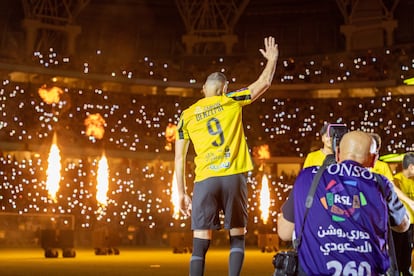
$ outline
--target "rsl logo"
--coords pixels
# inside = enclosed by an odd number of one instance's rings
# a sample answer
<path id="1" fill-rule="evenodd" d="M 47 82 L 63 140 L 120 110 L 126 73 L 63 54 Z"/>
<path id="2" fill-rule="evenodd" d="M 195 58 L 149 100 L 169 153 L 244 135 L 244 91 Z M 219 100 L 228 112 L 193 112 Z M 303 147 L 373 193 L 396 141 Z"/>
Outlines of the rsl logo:
<path id="1" fill-rule="evenodd" d="M 325 188 L 326 192 L 325 197 L 320 198 L 320 201 L 325 209 L 331 212 L 331 217 L 333 221 L 341 222 L 347 219 L 352 217 L 354 220 L 358 220 L 359 216 L 359 209 L 363 206 L 367 205 L 366 197 L 363 193 L 358 191 L 353 195 L 349 193 L 345 194 L 341 192 L 345 190 L 345 186 L 350 186 L 348 191 L 353 191 L 352 187 L 356 187 L 358 182 L 350 180 L 341 183 L 331 180 Z"/>

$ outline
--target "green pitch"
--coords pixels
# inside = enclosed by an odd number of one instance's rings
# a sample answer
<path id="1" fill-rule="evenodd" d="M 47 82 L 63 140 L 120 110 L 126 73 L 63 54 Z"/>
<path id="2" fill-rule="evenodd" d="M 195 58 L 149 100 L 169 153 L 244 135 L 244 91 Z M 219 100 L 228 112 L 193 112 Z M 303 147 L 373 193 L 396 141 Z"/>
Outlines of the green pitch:
<path id="1" fill-rule="evenodd" d="M 29 276 L 39 275 L 44 276 L 54 275 L 58 276 L 81 275 L 89 276 L 93 275 L 100 276 L 118 275 L 123 276 L 133 275 L 144 276 L 170 276 L 188 275 L 188 266 L 191 254 L 173 254 L 171 249 L 167 248 L 157 249 L 134 249 L 128 248 L 126 249 L 120 248 L 120 255 L 110 255 L 96 256 L 93 249 L 76 249 L 76 258 L 62 258 L 62 253 L 59 249 L 59 258 L 45 258 L 43 249 L 39 248 L 29 249 L 4 249 L 0 248 L 0 275 Z M 263 253 L 258 249 L 247 249 L 245 255 L 245 259 L 242 276 L 271 276 L 273 272 L 272 257 L 275 252 Z M 215 276 L 227 275 L 227 269 L 228 251 L 223 248 L 211 248 L 206 257 L 206 276 L 210 275 Z"/>

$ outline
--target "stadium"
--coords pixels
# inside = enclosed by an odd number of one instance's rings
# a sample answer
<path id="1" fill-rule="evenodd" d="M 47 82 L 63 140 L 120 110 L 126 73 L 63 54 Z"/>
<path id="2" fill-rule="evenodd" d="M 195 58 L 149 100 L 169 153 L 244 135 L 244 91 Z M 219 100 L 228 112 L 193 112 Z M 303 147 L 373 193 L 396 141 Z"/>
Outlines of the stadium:
<path id="1" fill-rule="evenodd" d="M 413 0 L 328 1 L 324 0 L 262 0 L 208 1 L 118 0 L 12 1 L 0 2 L 0 81 L 0 248 L 7 249 L 39 248 L 41 260 L 55 257 L 57 246 L 60 256 L 72 258 L 79 247 L 100 255 L 130 254 L 131 250 L 165 250 L 165 258 L 183 258 L 186 264 L 188 256 L 166 254 L 190 252 L 190 218 L 179 215 L 174 198 L 174 129 L 182 111 L 201 96 L 201 87 L 209 72 L 220 71 L 228 76 L 230 90 L 246 86 L 258 76 L 265 64 L 258 51 L 266 35 L 274 35 L 281 51 L 274 82 L 268 92 L 254 104 L 245 108 L 243 116 L 245 131 L 255 166 L 249 174 L 249 219 L 246 245 L 268 265 L 267 271 L 272 272 L 270 252 L 287 245 L 277 241 L 276 219 L 308 152 L 321 146 L 319 130 L 326 122 L 345 123 L 349 129 L 378 133 L 382 138 L 381 155 L 397 157 L 389 163 L 395 172 L 398 168 L 401 154 L 414 150 L 414 122 L 412 78 L 414 74 L 414 20 L 410 11 L 414 8 Z M 193 182 L 194 165 L 190 157 L 187 163 L 187 183 Z M 217 249 L 226 245 L 226 234 L 218 232 L 215 238 Z M 246 275 L 258 275 L 264 272 L 246 267 Z M 145 271 L 143 275 L 171 275 L 158 269 L 159 274 Z M 226 271 L 211 271 L 221 276 Z M 79 276 L 90 272 L 78 271 Z"/>

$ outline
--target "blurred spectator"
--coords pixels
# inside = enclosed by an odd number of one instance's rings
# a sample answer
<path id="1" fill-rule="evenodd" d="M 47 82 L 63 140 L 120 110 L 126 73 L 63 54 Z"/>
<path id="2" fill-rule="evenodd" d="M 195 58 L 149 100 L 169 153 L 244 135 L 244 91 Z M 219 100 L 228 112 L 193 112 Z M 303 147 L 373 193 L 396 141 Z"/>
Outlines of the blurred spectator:
<path id="1" fill-rule="evenodd" d="M 413 247 L 413 227 L 414 219 L 412 205 L 410 206 L 406 204 L 408 212 L 410 216 L 410 226 L 408 231 L 403 233 L 398 233 L 393 231 L 393 235 L 395 247 L 396 256 L 399 270 L 402 275 L 407 276 L 411 275 L 411 255 Z M 414 200 L 414 156 L 414 152 L 408 152 L 403 156 L 402 167 L 402 171 L 397 173 L 394 177 L 394 182 L 397 187 L 408 197 L 412 200 Z"/>
<path id="2" fill-rule="evenodd" d="M 311 152 L 307 155 L 303 165 L 303 169 L 304 168 L 312 166 L 321 166 L 323 163 L 327 155 L 330 155 L 334 153 L 332 147 L 332 140 L 330 136 L 329 137 L 328 129 L 329 123 L 325 123 L 319 132 L 323 145 L 323 147 L 317 150 Z"/>

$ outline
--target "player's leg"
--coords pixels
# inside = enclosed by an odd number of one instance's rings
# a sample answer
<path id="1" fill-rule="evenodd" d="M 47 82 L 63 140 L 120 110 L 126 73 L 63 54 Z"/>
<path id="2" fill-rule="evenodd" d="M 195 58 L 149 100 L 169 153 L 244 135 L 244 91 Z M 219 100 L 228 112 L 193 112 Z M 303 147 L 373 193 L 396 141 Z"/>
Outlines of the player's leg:
<path id="1" fill-rule="evenodd" d="M 215 194 L 217 191 L 217 186 L 215 183 L 215 178 L 208 178 L 210 179 L 195 183 L 193 192 L 192 207 L 192 217 L 191 215 L 193 234 L 193 250 L 190 265 L 190 276 L 199 276 L 204 275 L 205 263 L 205 257 L 209 247 L 212 236 L 212 229 L 220 229 L 219 209 Z"/>
<path id="2" fill-rule="evenodd" d="M 244 260 L 245 244 L 245 237 L 247 221 L 247 184 L 244 174 L 236 174 L 238 175 L 227 176 L 224 183 L 222 184 L 223 192 L 223 203 L 225 216 L 225 220 L 224 224 L 226 229 L 229 229 L 230 239 L 229 270 L 229 276 L 236 276 L 240 275 Z"/>
<path id="3" fill-rule="evenodd" d="M 212 230 L 193 230 L 193 249 L 191 258 L 190 263 L 190 276 L 199 276 L 204 275 L 205 263 L 205 257 L 209 247 L 212 236 Z"/>
<path id="4" fill-rule="evenodd" d="M 233 228 L 229 230 L 230 236 L 230 243 L 229 266 L 229 275 L 232 276 L 236 276 L 240 275 L 244 260 L 245 244 L 245 233 L 246 229 L 244 228 Z"/>

